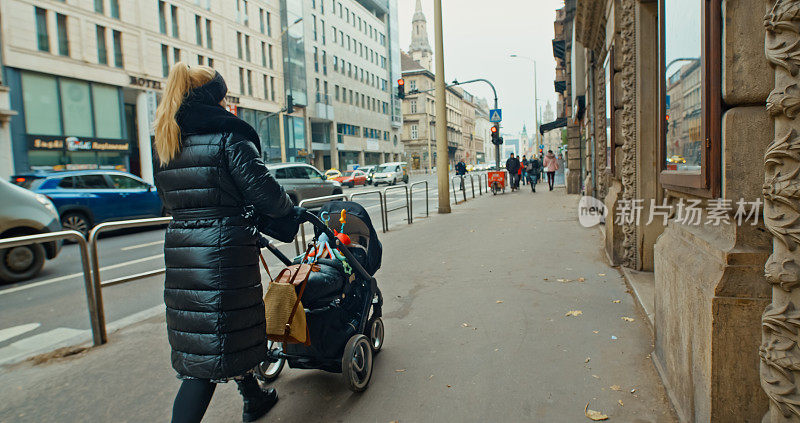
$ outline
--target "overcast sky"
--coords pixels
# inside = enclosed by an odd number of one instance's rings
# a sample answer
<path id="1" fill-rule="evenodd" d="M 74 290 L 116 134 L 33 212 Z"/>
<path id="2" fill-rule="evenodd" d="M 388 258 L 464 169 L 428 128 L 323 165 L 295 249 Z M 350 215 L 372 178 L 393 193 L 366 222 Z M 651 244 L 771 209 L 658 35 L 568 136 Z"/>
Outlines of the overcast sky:
<path id="1" fill-rule="evenodd" d="M 508 57 L 513 54 L 531 57 L 537 61 L 539 99 L 542 111 L 547 100 L 555 107 L 556 95 L 554 91 L 555 63 L 552 53 L 553 25 L 555 10 L 563 6 L 563 0 L 499 0 L 489 1 L 467 0 L 443 0 L 443 19 L 446 81 L 465 80 L 482 77 L 491 81 L 497 87 L 499 104 L 503 111 L 502 132 L 517 134 L 526 123 L 529 135 L 534 132 L 534 107 L 533 64 L 530 60 Z M 401 50 L 408 51 L 411 39 L 411 22 L 417 0 L 398 0 Z M 422 0 L 422 5 L 428 24 L 429 45 L 435 50 L 434 37 L 433 0 Z M 491 106 L 493 101 L 492 90 L 484 84 L 471 84 L 464 87 L 473 94 L 486 98 Z"/>

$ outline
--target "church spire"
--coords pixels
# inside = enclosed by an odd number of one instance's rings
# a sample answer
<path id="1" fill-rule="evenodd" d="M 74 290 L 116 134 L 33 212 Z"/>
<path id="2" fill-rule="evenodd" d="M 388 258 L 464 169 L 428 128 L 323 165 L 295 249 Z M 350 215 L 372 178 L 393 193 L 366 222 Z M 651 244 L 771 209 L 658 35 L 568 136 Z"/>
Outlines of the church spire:
<path id="1" fill-rule="evenodd" d="M 409 54 L 416 60 L 425 66 L 430 68 L 431 57 L 433 52 L 430 46 L 427 31 L 427 24 L 425 16 L 422 10 L 421 0 L 417 0 L 415 12 L 412 21 L 412 41 L 409 50 Z"/>

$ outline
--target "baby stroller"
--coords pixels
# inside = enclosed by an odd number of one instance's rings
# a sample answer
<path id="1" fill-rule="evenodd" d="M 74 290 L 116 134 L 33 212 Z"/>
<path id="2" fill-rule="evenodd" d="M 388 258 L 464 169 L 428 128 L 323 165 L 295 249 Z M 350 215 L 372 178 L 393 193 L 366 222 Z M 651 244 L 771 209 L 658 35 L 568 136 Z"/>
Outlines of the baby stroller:
<path id="1" fill-rule="evenodd" d="M 348 388 L 355 392 L 360 392 L 366 389 L 371 377 L 373 357 L 382 348 L 384 337 L 384 327 L 381 317 L 382 297 L 373 275 L 381 266 L 382 247 L 366 210 L 359 203 L 344 201 L 335 201 L 324 204 L 319 211 L 320 215 L 339 216 L 344 209 L 346 213 L 346 224 L 342 230 L 352 241 L 346 248 L 334 234 L 332 229 L 340 222 L 332 218 L 327 225 L 314 213 L 307 211 L 303 219 L 314 226 L 314 244 L 323 232 L 327 235 L 333 249 L 338 248 L 346 260 L 347 265 L 335 258 L 317 260 L 320 271 L 311 273 L 301 300 L 305 310 L 311 345 L 279 343 L 268 341 L 267 357 L 256 369 L 256 376 L 265 381 L 271 381 L 278 377 L 285 364 L 297 369 L 317 369 L 335 373 L 342 373 Z M 286 265 L 293 263 L 273 246 L 269 244 L 268 249 Z"/>

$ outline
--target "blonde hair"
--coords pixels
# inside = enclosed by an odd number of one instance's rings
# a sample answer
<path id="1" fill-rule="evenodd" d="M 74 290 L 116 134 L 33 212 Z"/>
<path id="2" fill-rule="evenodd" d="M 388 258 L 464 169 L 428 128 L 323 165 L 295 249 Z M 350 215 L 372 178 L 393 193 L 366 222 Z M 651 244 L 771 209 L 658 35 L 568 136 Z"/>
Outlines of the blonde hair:
<path id="1" fill-rule="evenodd" d="M 190 68 L 185 62 L 177 62 L 170 70 L 162 99 L 156 110 L 156 116 L 154 124 L 155 139 L 154 144 L 161 165 L 166 165 L 177 155 L 180 149 L 180 129 L 175 117 L 184 99 L 190 90 L 205 84 L 215 77 L 216 71 L 212 68 L 205 66 L 198 66 Z"/>

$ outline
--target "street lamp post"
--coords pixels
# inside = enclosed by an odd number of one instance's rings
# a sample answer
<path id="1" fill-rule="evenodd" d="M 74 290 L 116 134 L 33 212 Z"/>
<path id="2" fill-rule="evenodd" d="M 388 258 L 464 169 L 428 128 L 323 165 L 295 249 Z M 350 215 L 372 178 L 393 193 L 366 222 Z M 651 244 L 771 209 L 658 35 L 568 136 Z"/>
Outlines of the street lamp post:
<path id="1" fill-rule="evenodd" d="M 438 213 L 451 213 L 449 193 L 449 160 L 447 136 L 447 115 L 446 88 L 444 68 L 444 63 L 442 19 L 442 0 L 434 0 L 435 46 L 435 91 L 437 150 Z"/>
<path id="2" fill-rule="evenodd" d="M 536 145 L 536 149 L 541 143 L 539 130 L 538 111 L 538 88 L 537 65 L 536 60 L 532 58 L 515 54 L 511 54 L 510 57 L 515 58 L 519 58 L 526 59 L 533 62 L 534 68 L 534 119 L 535 117 L 534 125 Z"/>

